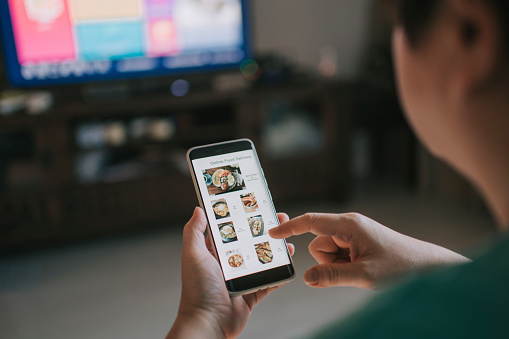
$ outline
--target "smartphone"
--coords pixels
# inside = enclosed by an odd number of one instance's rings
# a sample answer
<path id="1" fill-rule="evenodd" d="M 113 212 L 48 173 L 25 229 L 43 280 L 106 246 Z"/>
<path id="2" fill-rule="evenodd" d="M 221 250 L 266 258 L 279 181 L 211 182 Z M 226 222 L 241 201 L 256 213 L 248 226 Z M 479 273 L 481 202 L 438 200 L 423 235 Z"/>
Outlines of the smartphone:
<path id="1" fill-rule="evenodd" d="M 268 234 L 269 229 L 276 227 L 279 223 L 269 190 L 253 143 L 248 139 L 236 140 L 191 148 L 187 153 L 188 162 L 200 205 L 206 211 L 208 226 L 216 257 L 221 267 L 225 282 L 230 295 L 241 295 L 289 282 L 295 275 L 295 270 L 285 240 L 271 238 Z"/>

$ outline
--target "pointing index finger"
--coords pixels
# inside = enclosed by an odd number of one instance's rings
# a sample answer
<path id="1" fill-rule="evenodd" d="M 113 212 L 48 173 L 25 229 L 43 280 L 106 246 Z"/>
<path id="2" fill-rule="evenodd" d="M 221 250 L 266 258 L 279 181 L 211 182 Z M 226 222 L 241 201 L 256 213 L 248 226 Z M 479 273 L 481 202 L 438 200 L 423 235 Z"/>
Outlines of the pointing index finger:
<path id="1" fill-rule="evenodd" d="M 279 239 L 286 238 L 295 235 L 300 235 L 306 233 L 312 233 L 321 236 L 331 236 L 336 235 L 339 231 L 344 230 L 341 215 L 318 213 L 307 213 L 284 223 L 279 226 L 270 230 L 269 233 L 271 237 Z"/>

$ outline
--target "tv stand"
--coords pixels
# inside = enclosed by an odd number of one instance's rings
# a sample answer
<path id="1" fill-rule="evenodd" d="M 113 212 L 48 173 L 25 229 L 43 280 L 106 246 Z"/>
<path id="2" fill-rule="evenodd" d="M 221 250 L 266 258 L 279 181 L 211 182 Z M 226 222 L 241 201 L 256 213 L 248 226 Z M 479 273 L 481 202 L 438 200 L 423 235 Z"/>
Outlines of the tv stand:
<path id="1" fill-rule="evenodd" d="M 82 85 L 81 90 L 81 97 L 84 102 L 93 103 L 102 103 L 124 101 L 128 99 L 131 95 L 132 90 L 130 85 L 128 81 L 123 82 L 105 83 L 100 83 L 88 84 Z"/>
<path id="2" fill-rule="evenodd" d="M 244 91 L 230 92 L 196 91 L 182 97 L 171 96 L 168 92 L 143 95 L 114 96 L 118 101 L 103 101 L 99 99 L 87 101 L 71 100 L 58 104 L 44 115 L 30 116 L 22 113 L 0 118 L 0 137 L 19 134 L 27 137 L 31 144 L 28 151 L 18 157 L 8 158 L 2 169 L 0 200 L 0 252 L 12 252 L 73 241 L 178 224 L 186 220 L 197 202 L 191 179 L 186 168 L 185 151 L 192 146 L 239 138 L 251 138 L 255 144 L 276 205 L 288 201 L 308 200 L 313 197 L 345 199 L 349 191 L 349 133 L 351 96 L 348 91 L 350 84 L 315 84 L 300 86 L 270 87 Z M 107 142 L 83 142 L 79 133 L 103 124 L 111 129 Z M 293 134 L 291 129 L 283 128 L 289 124 L 300 127 L 312 139 L 319 132 L 320 137 L 311 144 Z M 162 122 L 149 128 L 147 136 L 136 137 L 136 126 L 153 121 Z M 93 166 L 103 166 L 99 172 Z M 122 137 L 121 126 L 127 134 Z M 290 139 L 297 146 L 292 149 Z M 279 133 L 288 133 L 281 139 Z M 285 140 L 284 149 L 279 140 Z M 307 132 L 304 123 L 309 123 Z"/>

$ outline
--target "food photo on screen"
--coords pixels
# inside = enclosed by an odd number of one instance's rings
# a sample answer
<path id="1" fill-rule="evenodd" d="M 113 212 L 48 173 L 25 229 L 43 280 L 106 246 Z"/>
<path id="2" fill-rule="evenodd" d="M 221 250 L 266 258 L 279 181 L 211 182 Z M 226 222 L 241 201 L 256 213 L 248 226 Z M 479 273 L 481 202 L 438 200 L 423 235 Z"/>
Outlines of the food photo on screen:
<path id="1" fill-rule="evenodd" d="M 239 165 L 232 165 L 230 166 L 226 166 L 208 169 L 203 171 L 204 179 L 207 185 L 207 188 L 209 195 L 217 195 L 242 190 L 246 188 L 245 184 Z"/>
<path id="2" fill-rule="evenodd" d="M 245 212 L 248 213 L 258 211 L 258 203 L 255 197 L 254 193 L 250 193 L 246 194 L 243 194 L 240 196 L 243 207 Z"/>
<path id="3" fill-rule="evenodd" d="M 257 255 L 258 259 L 262 264 L 266 264 L 272 262 L 273 258 L 273 255 L 269 242 L 264 242 L 262 243 L 256 244 L 254 245 Z"/>
<path id="4" fill-rule="evenodd" d="M 241 249 L 233 249 L 235 250 L 226 251 L 227 260 L 230 267 L 231 267 L 231 271 L 235 272 L 236 271 L 246 269 L 243 256 L 240 250 Z"/>
<path id="5" fill-rule="evenodd" d="M 227 222 L 225 223 L 219 224 L 218 226 L 223 243 L 228 243 L 233 242 L 238 240 L 237 237 L 233 222 Z"/>
<path id="6" fill-rule="evenodd" d="M 212 201 L 212 206 L 216 219 L 220 219 L 230 217 L 230 213 L 229 208 L 225 199 L 220 199 L 218 200 Z"/>
<path id="7" fill-rule="evenodd" d="M 251 233 L 253 237 L 258 237 L 263 235 L 266 234 L 264 227 L 264 223 L 261 215 L 256 215 L 258 216 L 249 217 L 248 220 L 249 227 L 251 231 Z"/>

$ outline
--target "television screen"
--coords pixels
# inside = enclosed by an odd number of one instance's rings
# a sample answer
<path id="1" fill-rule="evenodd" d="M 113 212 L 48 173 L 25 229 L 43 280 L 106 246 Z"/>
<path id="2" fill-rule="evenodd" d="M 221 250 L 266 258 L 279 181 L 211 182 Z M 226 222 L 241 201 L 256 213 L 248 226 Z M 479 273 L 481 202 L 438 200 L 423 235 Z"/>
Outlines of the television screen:
<path id="1" fill-rule="evenodd" d="M 247 12 L 246 0 L 0 0 L 2 50 L 8 82 L 12 87 L 30 87 L 169 74 L 222 69 L 237 65 L 249 55 Z"/>

